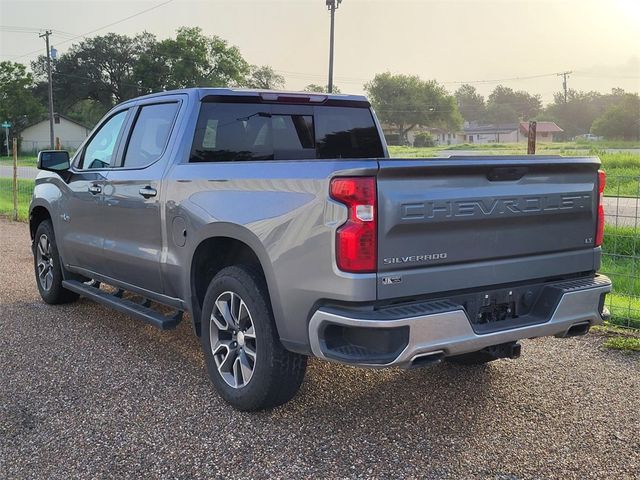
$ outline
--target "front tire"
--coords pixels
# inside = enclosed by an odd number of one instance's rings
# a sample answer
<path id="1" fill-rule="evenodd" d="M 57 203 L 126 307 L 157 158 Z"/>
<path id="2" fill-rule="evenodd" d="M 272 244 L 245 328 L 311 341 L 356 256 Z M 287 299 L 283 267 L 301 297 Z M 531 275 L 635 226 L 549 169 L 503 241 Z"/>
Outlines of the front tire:
<path id="1" fill-rule="evenodd" d="M 210 283 L 203 303 L 201 341 L 209 377 L 222 398 L 238 410 L 253 411 L 272 408 L 287 402 L 295 396 L 303 380 L 307 361 L 307 357 L 287 351 L 279 341 L 264 279 L 251 266 L 240 265 L 223 268 Z"/>
<path id="2" fill-rule="evenodd" d="M 62 287 L 63 275 L 63 268 L 58 251 L 52 224 L 50 220 L 44 220 L 37 227 L 34 239 L 34 266 L 37 286 L 41 297 L 47 304 L 61 304 L 73 302 L 79 297 L 79 295 Z"/>

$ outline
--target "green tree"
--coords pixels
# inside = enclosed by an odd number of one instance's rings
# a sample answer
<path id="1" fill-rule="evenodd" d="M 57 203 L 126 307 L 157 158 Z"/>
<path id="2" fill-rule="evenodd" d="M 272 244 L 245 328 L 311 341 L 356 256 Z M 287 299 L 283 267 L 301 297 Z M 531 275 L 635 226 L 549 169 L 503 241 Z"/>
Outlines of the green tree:
<path id="1" fill-rule="evenodd" d="M 328 93 L 328 85 L 323 86 L 318 84 L 308 84 L 304 89 L 304 91 L 309 92 Z M 339 87 L 334 84 L 332 89 L 334 94 L 340 94 L 341 92 L 339 88 Z"/>
<path id="2" fill-rule="evenodd" d="M 610 107 L 599 117 L 594 121 L 590 132 L 609 139 L 640 140 L 640 97 L 636 94 L 627 93 L 623 95 L 618 103 Z"/>
<path id="3" fill-rule="evenodd" d="M 95 101 L 108 108 L 119 102 L 150 92 L 198 86 L 236 86 L 245 84 L 249 73 L 249 65 L 243 58 L 238 49 L 217 36 L 205 36 L 199 28 L 184 27 L 177 30 L 176 37 L 158 41 L 154 35 L 146 32 L 132 37 L 112 33 L 87 39 L 75 44 L 53 64 L 54 96 L 57 112 L 66 113 L 75 106 L 78 101 L 88 99 Z M 46 99 L 46 63 L 43 56 L 32 63 L 32 69 L 40 82 L 35 91 L 41 99 Z"/>
<path id="4" fill-rule="evenodd" d="M 407 133 L 416 126 L 440 127 L 452 130 L 460 128 L 462 122 L 462 118 L 458 110 L 455 97 L 451 95 L 441 86 L 434 81 L 425 81 L 416 76 L 404 75 L 400 74 L 396 75 L 386 72 L 375 76 L 373 80 L 365 85 L 365 89 L 377 114 L 383 123 L 392 125 L 397 128 L 400 143 L 407 143 Z"/>
<path id="5" fill-rule="evenodd" d="M 603 115 L 607 110 L 624 101 L 625 91 L 614 87 L 609 95 L 593 91 L 588 92 L 569 89 L 567 95 L 567 100 L 565 104 L 563 92 L 557 92 L 554 96 L 554 101 L 548 105 L 544 112 L 540 115 L 540 119 L 553 120 L 564 129 L 564 138 L 571 138 L 591 131 L 592 126 L 595 120 Z"/>
<path id="6" fill-rule="evenodd" d="M 53 62 L 53 80 L 54 96 L 57 111 L 65 112 L 80 100 L 90 99 L 100 103 L 107 108 L 123 101 L 148 92 L 136 77 L 136 68 L 139 63 L 155 40 L 155 36 L 145 33 L 132 37 L 112 33 L 101 36 L 92 37 L 72 46 L 60 59 Z M 47 83 L 45 58 L 41 57 L 32 63 L 32 69 L 40 81 L 39 91 L 43 96 Z"/>
<path id="7" fill-rule="evenodd" d="M 239 86 L 245 84 L 250 71 L 250 66 L 242 56 L 238 48 L 230 45 L 224 40 L 217 36 L 206 36 L 199 27 L 182 27 L 177 30 L 176 38 L 163 40 L 149 49 L 147 57 L 141 62 L 137 71 L 137 76 L 145 79 L 142 85 L 153 90 L 164 90 L 202 86 L 216 87 Z"/>
<path id="8" fill-rule="evenodd" d="M 71 118 L 72 118 L 80 123 L 89 127 L 93 127 L 104 115 L 109 110 L 100 103 L 90 99 L 85 99 L 79 101 L 66 110 L 65 114 Z"/>
<path id="9" fill-rule="evenodd" d="M 245 85 L 250 88 L 276 90 L 285 88 L 285 80 L 283 76 L 276 73 L 272 67 L 264 65 L 262 66 L 254 66 L 256 65 L 250 67 L 250 73 Z"/>
<path id="10" fill-rule="evenodd" d="M 558 92 L 554 94 L 554 101 L 548 105 L 540 119 L 551 120 L 555 121 L 564 131 L 564 138 L 572 138 L 577 135 L 589 132 L 594 119 L 601 113 L 597 107 L 595 99 L 601 95 L 597 92 L 584 92 L 571 89 L 567 93 L 567 101 L 565 104 L 563 92 Z"/>
<path id="11" fill-rule="evenodd" d="M 44 107 L 36 98 L 32 92 L 34 81 L 32 75 L 26 71 L 26 67 L 18 63 L 3 60 L 0 64 L 0 121 L 9 121 L 13 126 L 14 131 L 18 132 L 23 128 L 29 124 L 39 120 L 45 111 Z M 4 146 L 5 136 L 5 130 L 1 128 L 1 133 Z"/>
<path id="12" fill-rule="evenodd" d="M 542 101 L 540 95 L 532 95 L 523 91 L 515 91 L 508 87 L 497 85 L 488 97 L 487 108 L 487 118 L 491 123 L 498 124 L 514 123 L 520 120 L 527 120 L 535 118 L 542 110 Z"/>
<path id="13" fill-rule="evenodd" d="M 485 120 L 486 114 L 486 107 L 484 97 L 478 93 L 473 85 L 463 84 L 454 93 L 460 113 L 464 119 L 469 122 L 481 122 Z"/>

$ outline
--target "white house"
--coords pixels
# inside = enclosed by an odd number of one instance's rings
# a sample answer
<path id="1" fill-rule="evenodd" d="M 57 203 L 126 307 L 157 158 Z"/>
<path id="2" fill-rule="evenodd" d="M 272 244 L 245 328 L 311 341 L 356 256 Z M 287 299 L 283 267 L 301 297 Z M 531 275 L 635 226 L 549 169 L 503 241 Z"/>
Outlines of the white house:
<path id="1" fill-rule="evenodd" d="M 451 143 L 509 143 L 526 142 L 528 139 L 529 122 L 519 122 L 519 123 L 500 125 L 485 125 L 465 124 L 464 130 L 456 135 L 456 142 Z M 536 142 L 554 142 L 554 134 L 563 132 L 563 129 L 558 126 L 555 122 L 549 121 L 538 121 L 536 128 Z"/>
<path id="2" fill-rule="evenodd" d="M 430 133 L 436 144 L 441 146 L 460 144 L 466 144 L 510 143 L 527 142 L 529 123 L 525 122 L 495 125 L 491 124 L 485 125 L 480 125 L 474 122 L 465 122 L 462 130 L 455 132 L 440 128 L 417 126 L 407 133 L 408 144 L 413 145 L 417 134 L 424 132 Z M 538 121 L 536 131 L 536 142 L 554 142 L 554 134 L 564 132 L 554 121 Z M 393 145 L 398 144 L 398 135 L 396 126 L 383 124 L 382 129 L 388 143 Z"/>
<path id="3" fill-rule="evenodd" d="M 513 124 L 497 125 L 479 125 L 471 124 L 465 125 L 463 131 L 457 133 L 457 143 L 479 143 L 483 144 L 490 143 L 514 143 L 519 141 L 519 134 L 518 123 Z"/>
<path id="4" fill-rule="evenodd" d="M 56 114 L 54 117 L 54 137 L 59 139 L 61 149 L 76 150 L 88 135 L 91 129 L 74 120 L 62 115 Z M 21 145 L 20 150 L 21 154 L 34 154 L 41 150 L 50 148 L 50 138 L 49 121 L 48 118 L 27 127 L 21 133 Z"/>

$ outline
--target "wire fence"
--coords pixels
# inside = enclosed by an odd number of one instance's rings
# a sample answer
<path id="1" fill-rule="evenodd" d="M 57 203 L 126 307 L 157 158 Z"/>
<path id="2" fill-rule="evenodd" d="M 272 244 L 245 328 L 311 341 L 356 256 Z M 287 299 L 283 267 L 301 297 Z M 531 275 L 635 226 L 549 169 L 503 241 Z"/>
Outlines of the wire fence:
<path id="1" fill-rule="evenodd" d="M 605 234 L 603 248 L 602 263 L 600 271 L 610 277 L 613 282 L 613 292 L 607 296 L 606 304 L 612 314 L 610 322 L 620 327 L 640 329 L 640 176 L 608 176 L 606 194 L 604 204 L 606 219 Z M 13 159 L 4 157 L 0 161 L 0 216 L 8 217 L 19 221 L 27 221 L 29 205 L 37 173 L 35 157 L 20 157 L 14 170 Z"/>
<path id="2" fill-rule="evenodd" d="M 640 329 L 640 231 L 639 227 L 640 209 L 640 176 L 607 176 L 607 195 L 604 199 L 605 219 L 606 219 L 601 272 L 610 277 L 613 284 L 613 291 L 607 298 L 606 303 L 612 315 L 612 323 L 622 327 Z"/>
<path id="3" fill-rule="evenodd" d="M 35 158 L 32 165 L 25 165 L 23 161 L 14 169 L 13 161 L 5 157 L 0 160 L 0 216 L 7 217 L 19 221 L 24 221 L 28 220 L 28 209 L 34 186 L 34 181 L 38 171 L 35 166 Z"/>

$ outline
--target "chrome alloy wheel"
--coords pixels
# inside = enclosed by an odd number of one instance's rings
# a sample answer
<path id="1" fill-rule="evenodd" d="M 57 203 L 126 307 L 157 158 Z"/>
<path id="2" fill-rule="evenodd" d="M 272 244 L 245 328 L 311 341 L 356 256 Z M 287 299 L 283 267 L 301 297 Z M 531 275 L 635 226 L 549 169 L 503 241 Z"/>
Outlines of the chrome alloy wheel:
<path id="1" fill-rule="evenodd" d="M 46 234 L 42 234 L 38 240 L 36 248 L 36 256 L 38 279 L 41 286 L 45 291 L 49 291 L 53 283 L 53 275 L 54 261 L 51 254 L 51 244 L 50 240 Z"/>
<path id="2" fill-rule="evenodd" d="M 256 363 L 256 341 L 255 330 L 250 311 L 241 297 L 234 292 L 226 291 L 219 295 L 215 302 L 210 319 L 210 340 L 211 350 L 219 373 L 226 383 L 233 388 L 240 388 L 246 386 L 252 378 Z"/>

